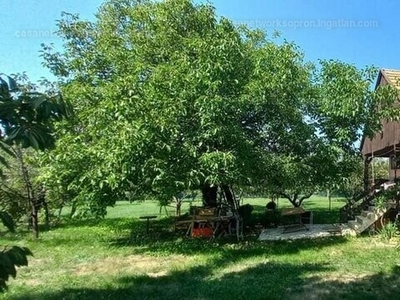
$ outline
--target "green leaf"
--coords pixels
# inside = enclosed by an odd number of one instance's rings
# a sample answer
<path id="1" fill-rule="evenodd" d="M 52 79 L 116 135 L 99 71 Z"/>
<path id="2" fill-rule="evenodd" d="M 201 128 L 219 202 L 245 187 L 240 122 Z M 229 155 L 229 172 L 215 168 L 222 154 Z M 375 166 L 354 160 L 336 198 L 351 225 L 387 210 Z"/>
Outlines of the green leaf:
<path id="1" fill-rule="evenodd" d="M 11 215 L 4 211 L 0 211 L 0 219 L 4 226 L 9 230 L 12 232 L 16 231 L 15 230 L 15 225 L 13 220 L 11 216 Z"/>
<path id="2" fill-rule="evenodd" d="M 8 135 L 7 140 L 11 140 L 10 141 L 17 139 L 20 134 L 22 130 L 22 128 L 20 127 L 13 129 L 9 136 Z"/>
<path id="3" fill-rule="evenodd" d="M 38 142 L 33 133 L 34 132 L 27 132 L 27 134 L 29 141 L 29 145 L 33 148 L 37 150 L 40 149 L 39 143 Z"/>

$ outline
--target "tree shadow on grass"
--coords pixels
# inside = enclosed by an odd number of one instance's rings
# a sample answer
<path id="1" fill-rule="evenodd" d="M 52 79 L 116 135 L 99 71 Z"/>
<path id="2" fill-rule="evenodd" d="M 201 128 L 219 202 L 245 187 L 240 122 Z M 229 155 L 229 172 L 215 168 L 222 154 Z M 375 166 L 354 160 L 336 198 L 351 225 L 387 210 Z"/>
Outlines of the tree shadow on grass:
<path id="1" fill-rule="evenodd" d="M 320 249 L 334 245 L 346 243 L 349 240 L 345 237 L 339 236 L 314 239 L 309 239 L 289 241 L 258 241 L 256 236 L 245 236 L 244 240 L 238 242 L 234 236 L 229 236 L 212 239 L 206 238 L 197 238 L 187 237 L 184 232 L 175 232 L 166 228 L 164 223 L 159 225 L 154 224 L 152 229 L 149 234 L 132 230 L 130 236 L 122 236 L 111 239 L 109 243 L 110 247 L 127 247 L 132 249 L 132 253 L 139 254 L 181 254 L 185 255 L 206 254 L 225 253 L 226 249 L 231 249 L 240 255 L 251 255 L 249 256 L 272 254 L 276 255 L 280 254 L 284 255 L 289 254 L 294 254 L 307 249 Z"/>
<path id="2" fill-rule="evenodd" d="M 348 238 L 340 237 L 336 237 L 311 240 L 306 240 L 266 242 L 261 242 L 257 240 L 258 234 L 254 235 L 246 235 L 244 241 L 238 242 L 235 236 L 228 236 L 214 239 L 186 237 L 185 231 L 173 231 L 173 218 L 162 218 L 150 221 L 150 225 L 149 232 L 146 231 L 146 221 L 133 218 L 112 218 L 114 219 L 94 220 L 75 220 L 69 223 L 63 223 L 54 228 L 54 233 L 47 238 L 44 234 L 39 242 L 48 244 L 49 246 L 70 243 L 74 244 L 80 241 L 84 246 L 89 242 L 96 242 L 105 244 L 111 247 L 128 247 L 132 248 L 132 253 L 142 254 L 143 253 L 152 254 L 194 254 L 217 253 L 221 251 L 225 251 L 225 247 L 231 247 L 237 251 L 252 252 L 255 256 L 258 253 L 280 253 L 284 254 L 295 253 L 305 249 L 325 247 L 346 242 Z M 67 229 L 65 230 L 57 231 L 57 229 Z"/>
<path id="3" fill-rule="evenodd" d="M 400 267 L 397 265 L 392 268 L 390 273 L 379 272 L 372 275 L 367 275 L 351 276 L 351 274 L 346 274 L 342 275 L 338 278 L 321 278 L 315 277 L 311 278 L 308 284 L 297 294 L 290 298 L 294 300 L 306 299 L 313 295 L 314 299 L 333 300 L 352 300 L 375 299 L 383 300 L 400 299 Z"/>
<path id="4" fill-rule="evenodd" d="M 66 288 L 59 291 L 50 291 L 34 292 L 27 296 L 21 296 L 13 298 L 18 300 L 35 299 L 47 299 L 51 300 L 66 299 L 230 299 L 287 299 L 291 300 L 310 299 L 333 300 L 346 299 L 350 300 L 377 299 L 398 299 L 400 291 L 400 269 L 397 265 L 389 274 L 379 273 L 367 276 L 353 278 L 340 275 L 336 278 L 329 277 L 335 270 L 328 265 L 315 263 L 293 264 L 265 261 L 257 264 L 236 268 L 234 264 L 229 268 L 221 269 L 220 264 L 224 258 L 220 257 L 205 265 L 158 275 L 141 275 L 116 278 L 114 282 L 106 282 L 103 288 Z"/>
<path id="5" fill-rule="evenodd" d="M 316 209 L 313 213 L 313 223 L 316 224 L 330 224 L 339 223 L 340 221 L 340 214 L 338 210 L 320 209 Z"/>
<path id="6" fill-rule="evenodd" d="M 146 222 L 138 219 L 130 218 L 113 218 L 115 219 L 91 220 L 72 220 L 68 223 L 61 223 L 54 226 L 46 231 L 42 231 L 39 236 L 38 242 L 43 243 L 49 246 L 54 246 L 80 243 L 85 246 L 89 243 L 98 243 L 109 244 L 110 241 L 118 237 L 122 237 L 129 236 L 129 232 L 134 232 L 139 235 L 146 236 Z M 160 227 L 164 227 L 166 223 L 170 223 L 171 222 L 162 218 L 152 230 Z M 15 236 L 20 239 L 21 234 L 29 239 L 31 235 L 29 232 L 20 231 Z M 7 239 L 11 241 L 13 237 L 10 235 Z"/>
<path id="7" fill-rule="evenodd" d="M 60 221 L 53 225 L 48 229 L 44 227 L 42 228 L 44 232 L 48 230 L 62 229 L 67 228 L 92 227 L 99 227 L 97 226 L 112 227 L 118 229 L 129 229 L 136 224 L 140 225 L 142 222 L 136 218 L 111 218 L 109 219 L 61 219 Z"/>
<path id="8" fill-rule="evenodd" d="M 397 269 L 392 275 L 378 274 L 368 277 L 360 278 L 350 282 L 330 280 L 323 280 L 314 274 L 333 271 L 330 265 L 308 262 L 292 264 L 284 262 L 270 261 L 271 257 L 275 257 L 298 253 L 309 249 L 320 250 L 326 247 L 346 243 L 347 239 L 343 237 L 337 237 L 309 240 L 262 242 L 252 238 L 237 243 L 234 238 L 223 238 L 214 240 L 187 238 L 168 229 L 169 220 L 159 220 L 152 222 L 149 235 L 144 232 L 145 223 L 133 219 L 130 223 L 125 219 L 111 219 L 101 226 L 115 226 L 128 232 L 127 236 L 109 237 L 103 241 L 111 247 L 129 247 L 132 254 L 169 255 L 175 254 L 192 255 L 207 255 L 207 263 L 182 270 L 177 270 L 167 273 L 152 274 L 123 277 L 107 277 L 100 287 L 66 287 L 56 291 L 47 290 L 33 291 L 27 296 L 13 297 L 16 299 L 177 299 L 307 299 L 317 290 L 320 296 L 314 299 L 386 299 L 373 297 L 382 293 L 380 284 L 390 282 L 398 286 Z M 385 295 L 393 295 L 398 291 L 393 286 L 385 291 Z M 367 297 L 352 296 L 353 292 Z M 373 285 L 370 292 L 364 291 Z M 337 290 L 347 291 L 339 294 Z"/>
<path id="9" fill-rule="evenodd" d="M 317 264 L 309 264 L 293 265 L 285 263 L 264 262 L 237 270 L 232 269 L 224 270 L 218 269 L 224 258 L 220 257 L 204 266 L 198 266 L 188 269 L 175 271 L 160 276 L 142 275 L 117 278 L 112 284 L 107 283 L 105 288 L 67 288 L 60 291 L 50 291 L 42 292 L 25 297 L 14 298 L 19 300 L 28 299 L 113 299 L 238 299 L 284 299 L 284 295 L 294 286 L 301 286 L 305 284 L 305 275 L 315 272 L 321 272 L 329 270 L 328 266 Z"/>

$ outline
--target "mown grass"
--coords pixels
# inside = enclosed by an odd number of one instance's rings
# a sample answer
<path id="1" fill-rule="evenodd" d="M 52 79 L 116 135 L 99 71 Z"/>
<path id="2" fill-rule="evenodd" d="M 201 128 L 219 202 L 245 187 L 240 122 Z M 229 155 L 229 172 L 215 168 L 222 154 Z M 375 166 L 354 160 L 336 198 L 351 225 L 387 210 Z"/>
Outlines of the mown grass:
<path id="1" fill-rule="evenodd" d="M 211 240 L 186 238 L 182 233 L 175 233 L 170 230 L 171 220 L 163 213 L 159 216 L 159 207 L 153 202 L 132 204 L 121 202 L 109 211 L 108 217 L 101 221 L 77 221 L 61 224 L 57 227 L 42 233 L 39 241 L 33 241 L 29 235 L 16 236 L 10 235 L 2 238 L 2 243 L 17 244 L 30 247 L 35 254 L 28 267 L 20 268 L 16 280 L 11 281 L 9 291 L 2 295 L 0 299 L 308 299 L 397 299 L 400 292 L 400 252 L 395 247 L 397 243 L 386 243 L 376 238 L 365 237 L 351 238 L 342 237 L 286 242 L 258 242 L 255 236 L 247 236 L 245 240 L 239 243 L 230 238 Z M 307 208 L 317 212 L 326 213 L 327 202 L 321 198 L 309 199 Z M 152 221 L 149 234 L 145 232 L 145 222 L 138 219 L 141 214 L 158 214 L 158 218 Z M 264 208 L 266 199 L 249 199 L 250 204 Z M 336 200 L 330 217 L 335 215 L 342 204 Z"/>

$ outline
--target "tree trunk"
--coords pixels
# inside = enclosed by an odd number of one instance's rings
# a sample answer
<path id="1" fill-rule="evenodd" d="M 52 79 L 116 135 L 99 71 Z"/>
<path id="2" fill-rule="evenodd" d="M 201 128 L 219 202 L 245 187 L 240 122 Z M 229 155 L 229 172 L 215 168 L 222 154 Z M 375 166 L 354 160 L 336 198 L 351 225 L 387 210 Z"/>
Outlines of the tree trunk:
<path id="1" fill-rule="evenodd" d="M 58 211 L 58 214 L 57 219 L 59 220 L 61 216 L 63 208 L 63 206 L 61 206 Z"/>
<path id="2" fill-rule="evenodd" d="M 31 210 L 32 228 L 32 232 L 35 239 L 38 239 L 39 235 L 39 228 L 38 223 L 39 225 L 38 218 L 38 210 L 37 205 L 35 200 L 31 201 Z"/>
<path id="3" fill-rule="evenodd" d="M 329 204 L 329 211 L 331 211 L 332 206 L 331 193 L 329 188 L 327 191 L 328 200 Z"/>
<path id="4" fill-rule="evenodd" d="M 217 206 L 217 194 L 218 188 L 216 185 L 212 186 L 208 184 L 204 184 L 201 189 L 202 193 L 202 197 L 203 203 L 204 206 L 215 207 Z"/>
<path id="5" fill-rule="evenodd" d="M 308 194 L 307 194 L 301 197 L 298 202 L 298 207 L 302 205 L 303 201 L 309 198 L 314 194 L 312 193 Z"/>
<path id="6" fill-rule="evenodd" d="M 44 199 L 43 204 L 45 215 L 45 225 L 48 230 L 50 226 L 50 214 L 47 201 L 45 200 Z"/>
<path id="7" fill-rule="evenodd" d="M 221 187 L 223 191 L 227 202 L 231 207 L 235 207 L 236 209 L 236 206 L 234 202 L 235 200 L 233 196 L 233 194 L 230 188 L 227 184 L 222 184 Z"/>
<path id="8" fill-rule="evenodd" d="M 60 220 L 63 208 L 64 208 L 65 204 L 65 202 L 66 202 L 64 198 L 62 198 L 59 208 L 58 213 L 57 219 Z"/>
<path id="9" fill-rule="evenodd" d="M 182 201 L 178 199 L 177 198 L 176 205 L 175 216 L 180 216 L 181 214 L 181 209 Z"/>
<path id="10" fill-rule="evenodd" d="M 22 176 L 26 189 L 28 202 L 30 209 L 29 223 L 32 228 L 32 232 L 35 239 L 39 237 L 38 214 L 38 205 L 37 200 L 35 197 L 35 193 L 33 188 L 31 182 L 28 169 L 25 163 L 23 158 L 23 154 L 20 148 L 16 146 L 16 155 L 20 163 Z"/>
<path id="11" fill-rule="evenodd" d="M 74 215 L 77 209 L 77 207 L 74 201 L 71 206 L 70 218 L 71 220 Z"/>
<path id="12" fill-rule="evenodd" d="M 42 207 L 43 207 L 45 215 L 45 225 L 46 229 L 49 229 L 50 225 L 50 214 L 47 201 L 46 200 L 46 189 L 45 189 L 43 184 L 40 184 L 40 188 L 37 192 L 36 197 L 37 203 L 37 212 L 39 212 Z"/>
<path id="13" fill-rule="evenodd" d="M 297 200 L 298 195 L 297 194 L 291 195 L 284 193 L 280 193 L 280 195 L 284 198 L 285 198 L 295 207 L 299 207 L 301 203 L 298 203 Z"/>

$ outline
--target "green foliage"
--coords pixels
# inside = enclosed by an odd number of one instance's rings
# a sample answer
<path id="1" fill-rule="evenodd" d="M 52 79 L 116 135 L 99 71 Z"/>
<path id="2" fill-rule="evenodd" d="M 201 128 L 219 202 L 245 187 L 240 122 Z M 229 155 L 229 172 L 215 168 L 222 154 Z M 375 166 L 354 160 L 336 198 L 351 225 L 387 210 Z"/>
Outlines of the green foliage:
<path id="1" fill-rule="evenodd" d="M 53 122 L 69 117 L 72 111 L 71 106 L 54 90 L 48 90 L 46 94 L 38 92 L 38 87 L 27 82 L 25 76 L 21 76 L 22 83 L 18 84 L 14 78 L 0 74 L 0 171 L 1 179 L 0 186 L 0 220 L 9 230 L 14 231 L 14 223 L 10 213 L 19 199 L 23 198 L 27 207 L 34 211 L 36 203 L 29 173 L 23 159 L 20 147 L 42 150 L 54 147 Z M 27 265 L 27 256 L 32 254 L 28 248 L 14 246 L 0 251 L 0 293 L 6 289 L 9 276 L 16 277 L 16 266 Z M 2 169 L 10 167 L 6 156 L 19 158 L 21 174 L 25 195 L 15 190 L 7 184 L 14 179 L 7 176 Z M 32 221 L 36 238 L 38 234 L 37 213 L 34 218 L 32 212 Z M 45 85 L 50 86 L 44 80 Z M 10 147 L 15 145 L 15 149 Z"/>
<path id="2" fill-rule="evenodd" d="M 25 247 L 11 246 L 13 247 L 7 247 L 0 251 L 0 293 L 5 291 L 7 288 L 6 282 L 7 282 L 10 276 L 14 278 L 16 277 L 16 267 L 27 266 L 28 264 L 27 256 L 33 255 L 29 249 Z"/>
<path id="3" fill-rule="evenodd" d="M 369 165 L 369 174 L 375 179 L 389 179 L 389 164 L 388 159 L 382 158 L 374 158 Z"/>
<path id="4" fill-rule="evenodd" d="M 28 196 L 21 172 L 21 165 L 15 153 L 17 146 L 9 146 L 9 149 L 13 151 L 11 155 L 3 155 L 8 166 L 3 171 L 3 179 L 0 180 L 0 208 L 10 214 L 17 224 L 23 221 L 25 221 L 29 211 L 29 205 Z M 34 186 L 35 184 L 35 179 L 37 175 L 37 168 L 35 168 L 34 164 L 28 163 L 27 169 Z M 28 156 L 30 162 L 35 159 L 36 156 L 33 149 L 20 149 L 26 159 Z M 0 155 L 2 155 L 1 151 Z"/>
<path id="5" fill-rule="evenodd" d="M 181 191 L 197 189 L 204 185 L 252 185 L 269 189 L 270 194 L 285 195 L 296 206 L 318 189 L 330 189 L 350 176 L 355 169 L 351 161 L 357 152 L 356 143 L 364 132 L 369 136 L 379 129 L 381 117 L 393 117 L 396 110 L 392 108 L 395 93 L 388 87 L 371 92 L 370 87 L 376 73 L 375 68 L 358 69 L 351 65 L 337 61 L 321 61 L 318 67 L 305 63 L 301 52 L 295 44 L 271 38 L 262 31 L 234 26 L 230 20 L 218 18 L 213 7 L 207 4 L 197 4 L 189 0 L 153 1 L 119 1 L 111 0 L 104 3 L 93 22 L 82 20 L 76 15 L 64 14 L 58 25 L 58 33 L 65 43 L 61 52 L 54 52 L 51 46 L 43 46 L 44 64 L 61 80 L 64 97 L 73 104 L 76 110 L 76 117 L 57 126 L 58 139 L 56 150 L 43 159 L 43 181 L 51 188 L 53 197 L 101 217 L 106 213 L 105 207 L 130 194 L 130 199 L 157 198 L 165 204 Z"/>
<path id="6" fill-rule="evenodd" d="M 2 177 L 0 183 L 0 208 L 6 211 L 17 219 L 22 215 L 26 216 L 32 204 L 34 192 L 31 188 L 33 184 L 34 170 L 27 161 L 26 150 L 20 148 L 31 148 L 35 150 L 45 150 L 53 147 L 55 142 L 54 123 L 72 116 L 72 108 L 69 102 L 63 99 L 55 86 L 43 79 L 40 86 L 30 83 L 25 74 L 12 77 L 0 74 L 0 116 L 0 168 Z M 31 151 L 28 156 L 35 156 Z M 40 93 L 39 90 L 46 90 Z"/>
<path id="7" fill-rule="evenodd" d="M 202 4 L 198 5 L 188 0 L 154 1 L 108 1 L 100 8 L 96 22 L 83 21 L 72 15 L 66 15 L 59 23 L 59 33 L 65 42 L 63 52 L 55 53 L 47 46 L 42 50 L 45 63 L 63 83 L 63 93 L 76 107 L 76 118 L 60 127 L 56 151 L 51 153 L 44 163 L 46 173 L 43 178 L 47 184 L 78 206 L 90 209 L 101 215 L 105 212 L 104 207 L 124 198 L 127 191 L 136 198 L 156 197 L 162 201 L 169 201 L 180 191 L 199 188 L 203 184 L 256 184 L 264 177 L 270 153 L 288 153 L 301 149 L 304 153 L 307 148 L 298 143 L 299 139 L 306 140 L 310 131 L 308 125 L 303 122 L 303 101 L 308 91 L 309 67 L 302 62 L 302 55 L 294 44 L 284 42 L 280 44 L 268 39 L 262 32 L 235 27 L 231 21 L 217 17 L 212 6 Z"/>
<path id="8" fill-rule="evenodd" d="M 25 148 L 29 147 L 42 150 L 54 146 L 54 136 L 52 133 L 53 126 L 52 125 L 54 120 L 59 120 L 71 114 L 71 106 L 59 94 L 54 91 L 50 91 L 46 94 L 38 92 L 38 87 L 28 82 L 23 82 L 19 84 L 11 77 L 1 74 L 8 82 L 0 77 L 0 124 L 4 132 L 0 132 L 0 143 L 14 144 L 18 144 Z M 2 150 L 10 153 L 3 144 Z M 26 80 L 26 76 L 22 76 L 21 80 Z"/>
<path id="9" fill-rule="evenodd" d="M 11 216 L 10 214 L 5 211 L 0 211 L 0 220 L 6 228 L 12 232 L 15 232 L 15 226 L 14 221 Z"/>
<path id="10" fill-rule="evenodd" d="M 398 224 L 395 222 L 389 222 L 383 226 L 378 232 L 380 238 L 385 241 L 389 241 L 399 236 L 399 231 Z"/>
<path id="11" fill-rule="evenodd" d="M 380 195 L 376 197 L 374 201 L 375 201 L 375 204 L 378 209 L 385 209 L 386 207 L 387 202 L 388 200 L 386 196 L 387 195 Z"/>
<path id="12" fill-rule="evenodd" d="M 363 159 L 359 156 L 348 156 L 341 165 L 340 174 L 341 176 L 337 178 L 333 189 L 338 195 L 346 198 L 348 202 L 352 201 L 364 191 L 364 174 Z"/>
<path id="13" fill-rule="evenodd" d="M 317 294 L 323 299 L 327 292 L 330 299 L 396 299 L 398 292 L 397 287 L 399 272 L 395 270 L 398 260 L 399 251 L 392 247 L 383 246 L 370 237 L 350 238 L 339 237 L 288 241 L 266 242 L 256 241 L 257 236 L 247 236 L 245 241 L 238 243 L 228 239 L 207 240 L 186 238 L 179 234 L 175 235 L 168 230 L 172 220 L 160 217 L 150 223 L 150 234 L 145 233 L 146 223 L 137 218 L 141 213 L 158 212 L 157 202 L 118 202 L 104 220 L 96 221 L 90 220 L 69 222 L 42 234 L 40 243 L 34 242 L 28 237 L 23 239 L 35 253 L 36 261 L 27 268 L 21 268 L 18 272 L 18 280 L 12 281 L 8 290 L 0 299 L 126 299 L 175 299 L 179 298 L 225 299 L 234 294 L 244 299 L 302 299 Z M 327 206 L 327 198 L 313 198 L 306 204 L 314 211 Z M 338 276 L 353 279 L 349 282 L 338 281 Z M 280 200 L 280 205 L 291 206 L 287 201 Z M 254 204 L 267 203 L 263 200 L 255 200 Z"/>
<path id="14" fill-rule="evenodd" d="M 314 86 L 314 99 L 308 102 L 308 109 L 309 115 L 314 124 L 321 143 L 326 145 L 326 150 L 322 151 L 320 166 L 325 167 L 322 172 L 324 179 L 321 188 L 326 188 L 330 190 L 337 190 L 343 195 L 350 199 L 359 193 L 363 188 L 363 167 L 362 160 L 359 155 L 358 142 L 364 137 L 372 137 L 381 127 L 383 118 L 395 119 L 399 116 L 398 111 L 392 107 L 397 98 L 397 91 L 393 87 L 388 86 L 374 90 L 370 89 L 377 75 L 377 68 L 370 67 L 359 69 L 352 65 L 337 61 L 320 61 L 320 68 L 315 70 L 313 78 Z"/>
<path id="15" fill-rule="evenodd" d="M 316 121 L 321 133 L 327 141 L 347 151 L 351 150 L 356 151 L 356 142 L 360 140 L 364 134 L 368 137 L 372 137 L 374 133 L 380 130 L 381 120 L 388 117 L 395 118 L 399 115 L 393 107 L 393 103 L 397 100 L 397 93 L 396 89 L 390 86 L 383 87 L 377 90 L 371 90 L 371 86 L 374 82 L 377 75 L 377 69 L 373 67 L 369 67 L 359 70 L 355 66 L 338 61 L 329 60 L 331 61 L 320 61 L 321 69 L 316 72 L 314 78 L 317 97 L 318 101 L 312 102 L 310 108 L 311 115 L 314 115 Z"/>

